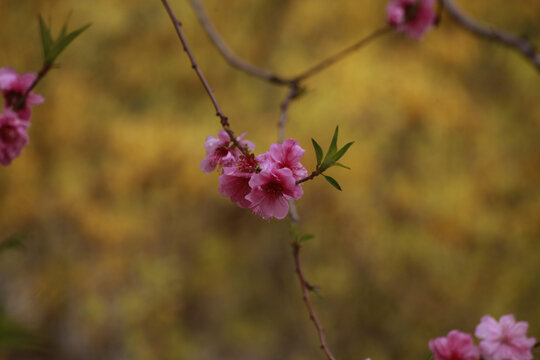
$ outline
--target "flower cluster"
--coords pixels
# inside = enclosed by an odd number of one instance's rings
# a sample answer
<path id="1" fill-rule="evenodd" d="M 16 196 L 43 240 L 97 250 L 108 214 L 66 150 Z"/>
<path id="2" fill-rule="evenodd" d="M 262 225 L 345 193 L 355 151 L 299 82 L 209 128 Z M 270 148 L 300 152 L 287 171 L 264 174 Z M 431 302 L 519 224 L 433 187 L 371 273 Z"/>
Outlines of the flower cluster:
<path id="1" fill-rule="evenodd" d="M 288 199 L 298 200 L 303 194 L 302 187 L 296 182 L 309 174 L 300 162 L 305 150 L 293 139 L 289 139 L 281 144 L 276 143 L 271 145 L 269 151 L 257 156 L 252 153 L 255 147 L 253 143 L 243 139 L 244 135 L 237 138 L 237 143 L 243 150 L 237 148 L 226 131 L 220 130 L 217 138 L 208 135 L 205 144 L 206 156 L 201 163 L 201 171 L 209 173 L 218 168 L 221 173 L 219 180 L 220 185 L 219 192 L 223 195 L 228 197 L 241 208 L 248 208 L 264 219 L 274 218 L 283 219 L 287 215 L 289 208 Z"/>
<path id="2" fill-rule="evenodd" d="M 471 335 L 455 330 L 450 331 L 446 337 L 441 337 L 434 339 L 429 342 L 429 347 L 433 354 L 435 360 L 476 360 L 481 356 L 483 360 L 529 360 L 534 359 L 531 351 L 536 342 L 535 338 L 527 338 L 526 334 L 528 327 L 528 323 L 523 321 L 516 322 L 513 315 L 503 315 L 498 322 L 491 316 L 485 315 L 477 326 L 475 331 L 475 335 L 480 341 L 479 345 L 475 346 Z"/>
<path id="3" fill-rule="evenodd" d="M 387 6 L 387 22 L 398 31 L 405 32 L 409 37 L 417 39 L 421 38 L 428 29 L 434 26 L 437 17 L 435 9 L 434 9 L 436 1 L 434 0 L 392 0 Z"/>
<path id="4" fill-rule="evenodd" d="M 30 106 L 43 103 L 44 99 L 42 96 L 28 91 L 32 86 L 37 77 L 36 73 L 27 73 L 20 75 L 13 69 L 9 67 L 0 68 L 0 90 L 4 98 L 4 107 L 3 112 L 0 116 L 0 164 L 7 166 L 20 154 L 23 148 L 28 142 L 28 136 L 27 131 L 31 114 Z"/>

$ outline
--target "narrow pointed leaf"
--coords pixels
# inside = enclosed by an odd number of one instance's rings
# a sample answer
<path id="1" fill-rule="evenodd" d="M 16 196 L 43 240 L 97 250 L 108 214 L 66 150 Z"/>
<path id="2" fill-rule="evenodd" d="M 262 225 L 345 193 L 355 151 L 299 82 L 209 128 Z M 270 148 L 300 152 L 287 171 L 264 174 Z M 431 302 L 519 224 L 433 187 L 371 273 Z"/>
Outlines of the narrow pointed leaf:
<path id="1" fill-rule="evenodd" d="M 305 234 L 307 235 L 303 235 L 299 240 L 300 243 L 306 242 L 315 237 L 314 235 L 310 234 Z"/>
<path id="2" fill-rule="evenodd" d="M 328 158 L 328 156 L 326 156 L 324 160 L 319 168 L 319 169 L 321 173 L 323 172 L 330 167 L 334 165 L 334 162 L 332 158 Z"/>
<path id="3" fill-rule="evenodd" d="M 335 160 L 333 161 L 338 161 L 348 150 L 350 147 L 354 142 L 349 142 L 338 151 L 335 155 L 333 159 Z"/>
<path id="4" fill-rule="evenodd" d="M 322 166 L 323 170 L 324 170 L 332 166 L 334 162 L 333 157 L 337 150 L 337 143 L 339 127 L 337 125 L 330 145 L 322 163 Z"/>
<path id="5" fill-rule="evenodd" d="M 337 125 L 330 145 L 327 154 L 327 156 L 332 156 L 336 153 L 337 149 L 337 144 L 339 128 Z"/>
<path id="6" fill-rule="evenodd" d="M 432 360 L 433 359 L 433 355 L 431 352 L 426 359 L 427 360 Z"/>
<path id="7" fill-rule="evenodd" d="M 58 39 L 60 39 L 64 38 L 67 32 L 67 20 L 62 27 L 62 28 L 58 37 Z"/>
<path id="8" fill-rule="evenodd" d="M 347 166 L 345 166 L 345 165 L 338 162 L 337 162 L 333 165 L 337 166 L 347 169 L 347 170 L 351 170 L 351 168 Z"/>
<path id="9" fill-rule="evenodd" d="M 317 167 L 320 165 L 323 157 L 323 153 L 322 149 L 318 143 L 312 138 L 312 143 L 316 154 L 317 162 Z"/>
<path id="10" fill-rule="evenodd" d="M 53 42 L 49 29 L 40 14 L 39 16 L 39 21 L 40 33 L 42 42 L 43 54 L 45 59 L 47 59 L 49 52 Z"/>
<path id="11" fill-rule="evenodd" d="M 329 176 L 323 174 L 324 177 L 332 186 L 341 191 L 342 190 L 338 182 L 333 178 Z"/>
<path id="12" fill-rule="evenodd" d="M 82 27 L 57 40 L 53 46 L 51 50 L 50 59 L 51 59 L 51 63 L 54 62 L 61 52 L 63 52 L 68 45 L 83 32 L 91 25 L 89 24 Z"/>

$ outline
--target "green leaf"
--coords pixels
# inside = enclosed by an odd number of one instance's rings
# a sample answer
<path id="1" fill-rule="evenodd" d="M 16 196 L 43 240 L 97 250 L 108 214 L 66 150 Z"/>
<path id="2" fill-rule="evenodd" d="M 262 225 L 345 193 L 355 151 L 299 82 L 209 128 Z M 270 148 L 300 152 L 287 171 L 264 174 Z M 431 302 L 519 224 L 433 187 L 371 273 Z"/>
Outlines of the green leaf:
<path id="1" fill-rule="evenodd" d="M 322 163 L 322 165 L 320 170 L 323 171 L 327 169 L 332 166 L 335 162 L 334 160 L 334 156 L 337 150 L 337 144 L 339 128 L 337 125 L 333 136 L 330 145 Z"/>
<path id="2" fill-rule="evenodd" d="M 333 157 L 337 150 L 337 144 L 339 127 L 337 125 L 330 145 L 326 156 L 329 157 Z"/>
<path id="3" fill-rule="evenodd" d="M 333 158 L 336 162 L 347 152 L 350 147 L 354 142 L 349 142 L 344 146 L 335 154 Z"/>
<path id="4" fill-rule="evenodd" d="M 338 182 L 333 178 L 329 176 L 323 174 L 324 178 L 333 186 L 337 189 L 341 191 L 342 190 Z"/>
<path id="5" fill-rule="evenodd" d="M 39 20 L 40 32 L 42 42 L 43 54 L 45 59 L 47 59 L 51 46 L 53 42 L 49 28 L 48 28 L 40 14 L 39 16 Z"/>
<path id="6" fill-rule="evenodd" d="M 67 20 L 62 27 L 62 28 L 58 37 L 58 39 L 61 39 L 65 37 L 67 30 Z"/>
<path id="7" fill-rule="evenodd" d="M 317 162 L 317 167 L 320 165 L 323 157 L 323 151 L 319 144 L 312 138 L 312 143 L 316 154 Z"/>
<path id="8" fill-rule="evenodd" d="M 54 63 L 56 59 L 65 49 L 69 44 L 83 32 L 92 24 L 88 24 L 72 32 L 67 35 L 59 37 L 53 45 L 49 55 L 48 62 L 50 64 Z"/>
<path id="9" fill-rule="evenodd" d="M 305 234 L 307 235 L 303 235 L 299 240 L 300 243 L 306 242 L 315 237 L 314 235 L 310 234 Z"/>
<path id="10" fill-rule="evenodd" d="M 426 359 L 426 360 L 430 360 L 433 359 L 433 355 L 431 352 Z"/>
<path id="11" fill-rule="evenodd" d="M 350 170 L 351 170 L 351 168 L 347 166 L 345 166 L 345 165 L 338 162 L 337 162 L 333 165 L 337 166 Z"/>
<path id="12" fill-rule="evenodd" d="M 72 13 L 70 12 L 62 28 L 58 37 L 58 39 L 60 39 L 64 37 L 66 35 L 67 31 L 67 26 Z"/>
<path id="13" fill-rule="evenodd" d="M 10 236 L 1 242 L 0 243 L 0 251 L 11 250 L 17 249 L 24 248 L 24 245 L 22 241 L 23 240 L 27 237 L 27 235 L 23 233 L 17 233 Z"/>

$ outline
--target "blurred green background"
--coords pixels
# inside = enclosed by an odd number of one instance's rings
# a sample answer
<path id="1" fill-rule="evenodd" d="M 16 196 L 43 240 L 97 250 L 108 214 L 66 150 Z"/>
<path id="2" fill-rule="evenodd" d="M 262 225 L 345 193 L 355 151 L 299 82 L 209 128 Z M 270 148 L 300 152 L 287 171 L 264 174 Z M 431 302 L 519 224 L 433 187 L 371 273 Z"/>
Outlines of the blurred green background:
<path id="1" fill-rule="evenodd" d="M 219 131 L 219 122 L 181 47 L 160 1 L 0 0 L 0 66 L 11 66 L 21 71 L 37 71 L 41 64 L 37 14 L 53 21 L 55 33 L 70 12 L 72 29 L 91 22 L 93 26 L 59 58 L 60 68 L 51 72 L 35 91 L 46 96 L 46 103 L 34 110 L 29 145 L 10 167 L 0 169 L 0 240 L 16 234 L 25 247 L 0 254 L 0 359 L 236 359 L 324 359 L 303 303 L 289 247 L 288 221 L 264 221 L 218 194 L 218 174 L 205 175 L 199 170 L 205 136 Z M 301 252 L 307 278 L 321 287 L 325 298 L 313 301 L 327 332 L 329 344 L 338 359 L 423 359 L 428 355 L 427 341 L 457 328 L 471 333 L 482 315 L 515 313 L 517 319 L 530 321 L 530 334 L 540 337 L 540 74 L 516 53 L 469 35 L 445 16 L 440 26 L 418 43 L 400 35 L 389 35 L 307 82 L 308 93 L 291 106 L 287 137 L 294 137 L 308 150 L 303 163 L 312 170 L 315 162 L 310 140 L 312 136 L 326 148 L 335 125 L 341 126 L 341 142 L 356 141 L 343 161 L 353 170 L 330 169 L 345 190 L 340 194 L 321 179 L 304 184 L 305 196 L 298 202 L 302 232 L 317 234 Z M 203 0 L 208 12 L 230 47 L 247 60 L 286 75 L 294 75 L 384 24 L 385 1 Z M 235 131 L 254 141 L 260 154 L 276 141 L 280 102 L 287 90 L 252 78 L 229 67 L 208 40 L 186 0 L 171 1 L 199 63 L 208 78 Z M 462 2 L 465 9 L 479 19 L 530 37 L 532 43 L 540 44 L 540 3 L 536 0 Z"/>

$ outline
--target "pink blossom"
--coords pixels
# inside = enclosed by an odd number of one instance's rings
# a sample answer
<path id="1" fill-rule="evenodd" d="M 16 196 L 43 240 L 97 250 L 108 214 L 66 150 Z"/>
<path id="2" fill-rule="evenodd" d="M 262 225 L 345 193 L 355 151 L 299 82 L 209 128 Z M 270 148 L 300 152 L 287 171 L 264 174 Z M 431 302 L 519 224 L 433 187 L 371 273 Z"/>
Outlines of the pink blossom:
<path id="1" fill-rule="evenodd" d="M 512 314 L 502 316 L 498 322 L 492 317 L 487 315 L 482 318 L 480 324 L 476 326 L 475 335 L 482 340 L 479 345 L 482 356 L 484 360 L 530 360 L 533 358 L 531 350 L 535 344 L 535 338 L 527 338 L 526 333 L 528 329 L 528 323 L 523 321 L 517 322 Z"/>
<path id="2" fill-rule="evenodd" d="M 447 337 L 440 337 L 429 341 L 429 347 L 433 354 L 435 360 L 477 360 L 480 354 L 479 350 L 473 343 L 473 337 L 469 334 L 463 333 L 457 330 L 453 330 L 448 333 Z"/>
<path id="3" fill-rule="evenodd" d="M 32 105 L 37 105 L 44 102 L 44 98 L 40 95 L 30 92 L 23 103 L 16 109 L 12 108 L 17 104 L 32 85 L 37 77 L 36 73 L 27 73 L 20 75 L 12 68 L 8 67 L 0 68 L 0 89 L 4 97 L 4 108 L 14 110 L 19 119 L 26 121 L 30 119 L 32 113 L 30 107 Z"/>
<path id="4" fill-rule="evenodd" d="M 245 198 L 251 202 L 250 208 L 257 214 L 261 216 L 264 220 L 274 217 L 278 219 L 282 219 L 287 215 L 289 208 L 287 200 L 292 198 L 297 200 L 303 195 L 303 191 L 300 185 L 297 185 L 293 174 L 291 170 L 287 168 L 278 169 L 276 168 L 270 168 L 253 175 L 248 183 L 252 190 Z"/>
<path id="5" fill-rule="evenodd" d="M 434 8 L 435 4 L 435 0 L 392 0 L 387 6 L 387 22 L 398 31 L 402 31 L 412 38 L 420 39 L 428 29 L 432 27 L 436 21 L 437 15 Z"/>
<path id="6" fill-rule="evenodd" d="M 257 160 L 253 157 L 248 157 L 241 155 L 239 159 L 232 166 L 223 168 L 223 173 L 219 179 L 220 186 L 219 191 L 222 195 L 227 196 L 241 208 L 246 208 L 250 206 L 251 202 L 245 198 L 252 190 L 249 184 L 251 177 L 256 173 L 258 166 Z"/>
<path id="7" fill-rule="evenodd" d="M 305 151 L 295 139 L 289 139 L 282 143 L 284 144 L 275 143 L 270 146 L 269 152 L 259 155 L 258 159 L 261 164 L 261 168 L 264 170 L 274 166 L 279 169 L 283 168 L 287 168 L 291 170 L 295 179 L 299 180 L 308 176 L 308 172 L 300 162 Z"/>
<path id="8" fill-rule="evenodd" d="M 29 123 L 17 119 L 16 114 L 9 110 L 5 110 L 4 113 L 0 117 L 0 164 L 7 166 L 20 154 L 23 148 L 28 142 L 27 127 Z"/>
<path id="9" fill-rule="evenodd" d="M 227 167 L 225 166 L 230 166 L 237 160 L 241 153 L 237 148 L 234 148 L 229 136 L 225 130 L 220 130 L 218 133 L 218 139 L 212 136 L 208 136 L 205 142 L 206 156 L 202 161 L 200 165 L 201 170 L 206 173 L 210 173 L 218 166 Z M 254 145 L 251 141 L 241 140 L 245 134 L 242 134 L 237 140 L 241 146 L 246 146 L 250 151 L 254 149 Z"/>

